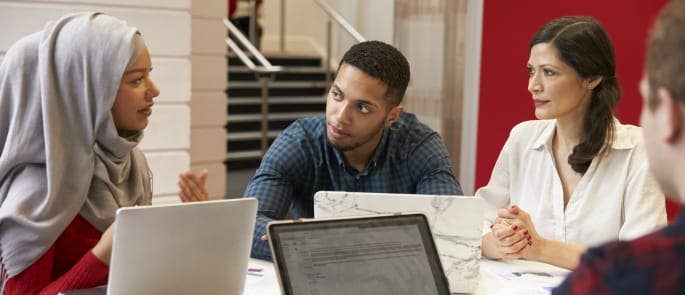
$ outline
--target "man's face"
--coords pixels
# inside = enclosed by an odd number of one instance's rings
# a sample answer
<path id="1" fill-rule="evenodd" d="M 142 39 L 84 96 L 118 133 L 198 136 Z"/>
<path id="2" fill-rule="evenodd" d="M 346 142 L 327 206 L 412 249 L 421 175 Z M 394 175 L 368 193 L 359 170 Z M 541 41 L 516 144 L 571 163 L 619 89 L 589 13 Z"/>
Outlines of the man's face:
<path id="1" fill-rule="evenodd" d="M 653 95 L 645 73 L 639 83 L 639 89 L 640 93 L 643 98 L 643 104 L 641 112 L 640 121 L 646 153 L 649 160 L 650 168 L 660 186 L 667 196 L 675 196 L 675 189 L 670 179 L 672 175 L 672 170 L 668 167 L 672 167 L 672 162 L 669 158 L 669 152 L 663 137 L 665 118 L 663 113 L 665 108 L 664 103 L 659 103 L 654 109 L 650 109 L 649 105 L 650 95 Z"/>
<path id="2" fill-rule="evenodd" d="M 344 63 L 340 68 L 327 97 L 326 112 L 327 139 L 332 146 L 344 152 L 354 150 L 361 147 L 366 147 L 373 150 L 380 140 L 384 126 L 389 126 L 396 120 L 399 106 L 391 106 L 385 96 L 388 89 L 387 85 L 372 77 L 355 67 Z"/>

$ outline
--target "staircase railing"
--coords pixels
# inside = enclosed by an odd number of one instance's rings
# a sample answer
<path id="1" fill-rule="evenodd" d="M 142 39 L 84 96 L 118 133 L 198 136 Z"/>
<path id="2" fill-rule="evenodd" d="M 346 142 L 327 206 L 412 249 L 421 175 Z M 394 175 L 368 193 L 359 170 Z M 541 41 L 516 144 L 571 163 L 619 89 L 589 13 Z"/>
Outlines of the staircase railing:
<path id="1" fill-rule="evenodd" d="M 284 69 L 279 66 L 273 66 L 253 44 L 247 40 L 247 39 L 237 27 L 226 18 L 223 21 L 229 31 L 229 35 L 225 40 L 229 47 L 236 55 L 252 72 L 256 74 L 261 86 L 261 146 L 260 144 L 261 155 L 264 156 L 268 148 L 269 116 L 269 84 L 273 79 L 274 74 L 282 71 Z M 247 49 L 250 53 L 262 66 L 256 66 L 239 45 L 229 37 L 233 36 L 243 47 Z"/>
<path id="2" fill-rule="evenodd" d="M 332 21 L 334 21 L 357 42 L 363 42 L 367 40 L 364 36 L 357 31 L 345 18 L 328 4 L 321 0 L 313 0 L 327 15 L 326 26 L 326 53 L 324 61 L 324 68 L 327 73 L 331 73 L 332 31 Z M 279 47 L 281 52 L 285 52 L 285 0 L 280 0 L 280 14 Z M 256 41 L 256 21 L 257 17 L 256 0 L 250 0 L 250 20 L 249 27 L 250 39 L 254 44 Z M 327 83 L 330 87 L 330 75 L 327 74 L 326 78 Z"/>
<path id="3" fill-rule="evenodd" d="M 332 21 L 334 21 L 358 42 L 362 42 L 367 41 L 343 16 L 322 0 L 313 0 L 328 16 L 326 23 L 326 52 L 324 68 L 326 73 L 331 72 L 332 32 Z M 331 81 L 331 76 L 327 74 L 326 78 L 327 83 L 330 87 Z"/>
<path id="4" fill-rule="evenodd" d="M 272 65 L 254 45 L 256 42 L 256 6 L 256 0 L 250 0 L 250 11 L 249 34 L 250 40 L 227 18 L 222 19 L 224 24 L 228 29 L 230 35 L 224 40 L 228 46 L 248 69 L 256 75 L 261 85 L 261 155 L 264 156 L 268 147 L 269 133 L 269 84 L 274 78 L 274 74 L 281 72 L 286 68 Z M 333 20 L 352 37 L 358 42 L 367 41 L 343 16 L 322 0 L 313 0 L 326 13 L 327 17 L 326 26 L 326 54 L 323 67 L 326 79 L 326 84 L 329 88 L 333 82 L 331 80 L 332 24 Z M 285 52 L 285 1 L 281 0 L 280 23 L 280 48 L 281 52 Z M 244 48 L 257 60 L 260 65 L 256 65 L 245 52 Z M 232 35 L 240 44 L 240 47 L 231 37 Z"/>

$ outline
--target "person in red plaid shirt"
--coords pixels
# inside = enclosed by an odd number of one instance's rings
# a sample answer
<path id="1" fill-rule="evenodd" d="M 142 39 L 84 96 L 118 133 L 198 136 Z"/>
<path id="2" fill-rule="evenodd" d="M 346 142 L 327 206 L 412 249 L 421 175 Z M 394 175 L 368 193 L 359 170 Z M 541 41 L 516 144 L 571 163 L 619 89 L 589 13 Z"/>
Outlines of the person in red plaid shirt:
<path id="1" fill-rule="evenodd" d="M 685 0 L 674 0 L 663 9 L 651 32 L 648 43 L 645 73 L 639 85 L 640 92 L 644 99 L 641 122 L 647 154 L 652 171 L 667 196 L 681 204 L 681 213 L 675 222 L 663 229 L 632 241 L 610 243 L 587 251 L 582 257 L 580 264 L 559 287 L 553 290 L 553 294 L 685 294 L 685 211 L 682 206 L 685 202 Z"/>

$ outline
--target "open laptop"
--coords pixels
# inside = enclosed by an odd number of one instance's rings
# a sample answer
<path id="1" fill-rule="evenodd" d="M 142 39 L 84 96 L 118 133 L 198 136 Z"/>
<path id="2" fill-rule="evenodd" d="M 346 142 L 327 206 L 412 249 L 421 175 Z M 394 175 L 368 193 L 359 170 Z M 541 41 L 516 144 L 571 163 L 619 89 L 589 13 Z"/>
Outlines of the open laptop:
<path id="1" fill-rule="evenodd" d="M 475 292 L 478 286 L 479 274 L 479 261 L 481 254 L 484 203 L 482 199 L 470 196 L 451 196 L 349 192 L 320 191 L 314 195 L 314 217 L 319 218 L 366 215 L 373 214 L 389 214 L 401 212 L 418 212 L 426 214 L 445 273 L 449 281 L 451 293 L 468 293 Z"/>
<path id="2" fill-rule="evenodd" d="M 115 295 L 124 294 L 242 294 L 248 264 L 257 207 L 257 199 L 232 199 L 192 203 L 121 208 L 117 212 L 108 286 L 61 293 L 68 294 L 109 294 Z"/>
<path id="3" fill-rule="evenodd" d="M 286 295 L 303 294 L 449 294 L 449 286 L 442 269 L 426 218 L 423 214 L 409 214 L 405 215 L 394 215 L 329 219 L 319 219 L 270 222 L 267 227 L 275 268 L 278 275 L 282 292 Z"/>

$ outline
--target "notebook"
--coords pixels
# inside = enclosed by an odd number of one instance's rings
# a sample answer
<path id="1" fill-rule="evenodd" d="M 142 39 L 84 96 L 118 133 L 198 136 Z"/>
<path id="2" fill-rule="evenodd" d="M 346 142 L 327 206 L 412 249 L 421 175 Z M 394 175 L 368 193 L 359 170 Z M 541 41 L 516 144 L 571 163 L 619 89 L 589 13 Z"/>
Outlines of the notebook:
<path id="1" fill-rule="evenodd" d="M 452 293 L 470 293 L 475 292 L 478 286 L 479 274 L 479 262 L 481 254 L 484 203 L 482 199 L 470 196 L 448 196 L 405 194 L 370 193 L 360 192 L 341 192 L 319 191 L 314 198 L 314 214 L 315 218 L 350 216 L 374 214 L 390 214 L 398 212 L 421 212 L 427 216 L 439 255 Z"/>
<path id="2" fill-rule="evenodd" d="M 63 294 L 148 294 L 242 294 L 248 264 L 257 207 L 257 199 L 232 199 L 192 203 L 121 208 L 117 212 L 108 286 L 67 292 Z"/>
<path id="3" fill-rule="evenodd" d="M 449 294 L 449 287 L 441 266 L 426 218 L 423 214 L 409 214 L 329 219 L 320 219 L 270 222 L 267 228 L 274 264 L 283 294 L 427 294 Z"/>

